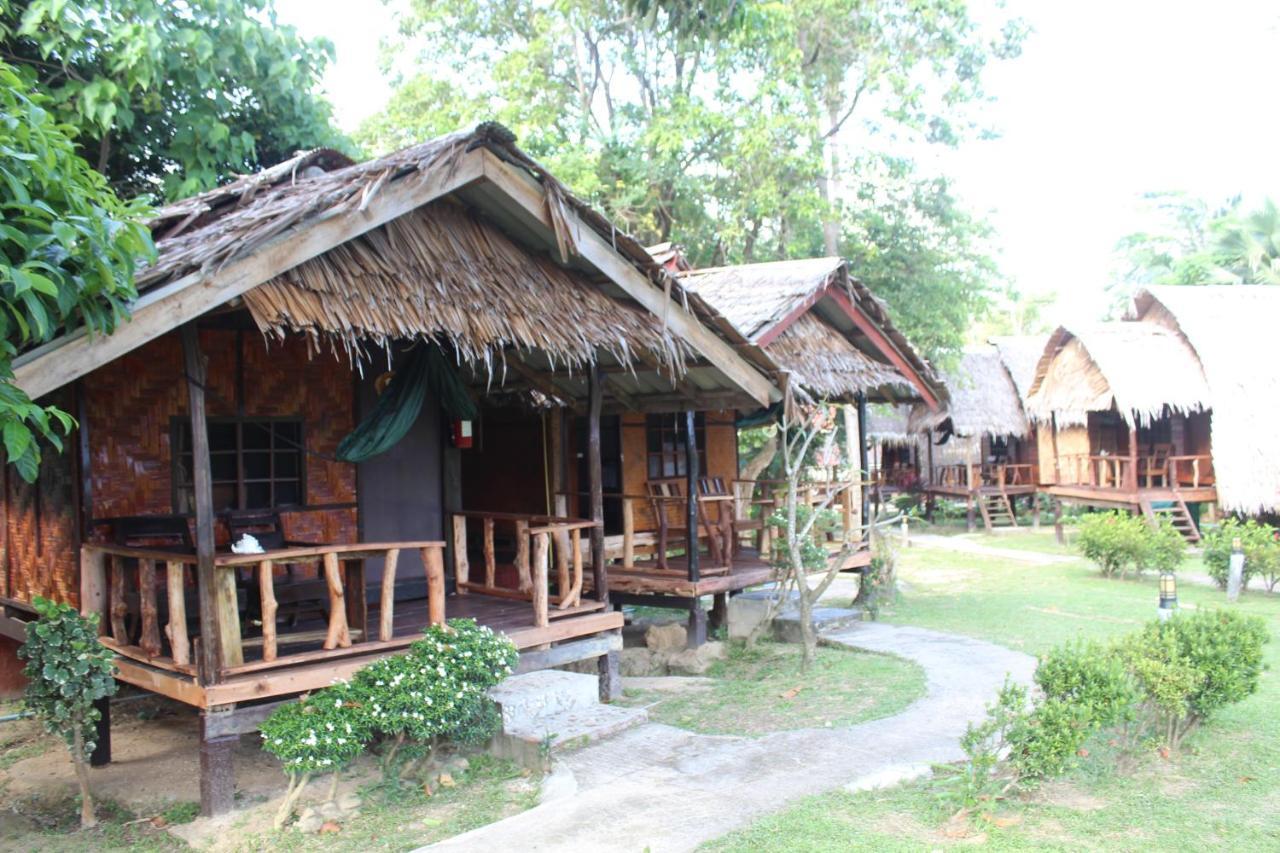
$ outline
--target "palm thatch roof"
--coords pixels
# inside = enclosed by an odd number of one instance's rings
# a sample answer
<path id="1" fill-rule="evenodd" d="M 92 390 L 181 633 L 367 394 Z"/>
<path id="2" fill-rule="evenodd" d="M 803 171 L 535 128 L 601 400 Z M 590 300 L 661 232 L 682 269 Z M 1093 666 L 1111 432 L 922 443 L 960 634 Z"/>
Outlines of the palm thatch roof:
<path id="1" fill-rule="evenodd" d="M 909 426 L 915 432 L 942 428 L 949 421 L 951 432 L 962 437 L 1001 436 L 1026 437 L 1029 427 L 1018 392 L 995 347 L 988 345 L 965 349 L 955 369 L 943 372 L 943 378 L 949 393 L 949 403 L 943 411 L 929 412 L 918 406 L 912 413 Z"/>
<path id="2" fill-rule="evenodd" d="M 1203 369 L 1212 403 L 1211 446 L 1220 503 L 1228 510 L 1251 514 L 1280 510 L 1280 456 L 1272 440 L 1280 391 L 1280 360 L 1276 356 L 1276 322 L 1280 315 L 1280 286 L 1213 285 L 1192 287 L 1174 286 L 1149 287 L 1136 295 L 1133 316 L 1173 329 L 1193 348 Z"/>
<path id="3" fill-rule="evenodd" d="M 1049 338 L 1047 334 L 1000 336 L 991 338 L 990 343 L 996 347 L 1000 359 L 1012 380 L 1022 403 L 1025 407 L 1035 375 L 1035 371 Z"/>
<path id="4" fill-rule="evenodd" d="M 766 352 L 807 391 L 825 399 L 847 399 L 858 393 L 868 393 L 886 401 L 922 397 L 932 406 L 943 392 L 932 370 L 891 322 L 884 304 L 850 276 L 847 263 L 836 256 L 688 270 L 677 273 L 681 284 L 716 310 L 733 329 Z"/>
<path id="5" fill-rule="evenodd" d="M 894 405 L 876 404 L 868 407 L 866 423 L 866 439 L 872 442 L 892 446 L 911 446 L 916 444 L 920 438 L 919 434 L 911 431 L 908 424 L 911 407 L 905 404 Z"/>
<path id="6" fill-rule="evenodd" d="M 558 399 L 580 399 L 587 391 L 579 367 L 593 362 L 610 369 L 611 395 L 632 408 L 640 395 L 677 408 L 755 406 L 782 399 L 771 378 L 779 369 L 648 255 L 637 241 L 620 231 L 519 149 L 507 129 L 488 122 L 471 131 L 449 134 L 358 165 L 334 151 L 306 152 L 281 165 L 161 209 L 151 223 L 159 258 L 136 276 L 141 296 L 132 307 L 133 319 L 105 339 L 76 330 L 15 360 L 18 384 L 36 397 L 206 312 L 245 306 L 266 336 L 300 333 L 358 360 L 367 347 L 394 338 L 425 338 L 445 345 L 471 368 L 479 362 L 487 382 L 506 380 L 503 363 L 513 367 L 527 388 Z M 546 378 L 567 368 L 579 376 Z"/>
<path id="7" fill-rule="evenodd" d="M 1209 390 L 1195 352 L 1179 334 L 1154 323 L 1116 322 L 1067 328 L 1061 327 L 1053 333 L 1037 366 L 1029 397 L 1028 414 L 1042 423 L 1054 416 L 1059 424 L 1085 424 L 1088 412 L 1109 410 L 1114 406 L 1128 424 L 1146 426 L 1171 411 L 1185 414 L 1210 408 Z"/>

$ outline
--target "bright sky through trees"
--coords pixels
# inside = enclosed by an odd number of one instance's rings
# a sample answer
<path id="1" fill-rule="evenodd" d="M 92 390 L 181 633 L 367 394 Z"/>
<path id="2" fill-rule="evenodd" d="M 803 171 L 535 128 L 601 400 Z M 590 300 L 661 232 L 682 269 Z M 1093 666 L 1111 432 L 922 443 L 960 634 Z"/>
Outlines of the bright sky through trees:
<path id="1" fill-rule="evenodd" d="M 960 193 L 976 211 L 986 211 L 996 230 L 1002 265 L 1021 290 L 1033 293 L 1056 291 L 1060 298 L 1052 313 L 1062 319 L 1095 319 L 1105 307 L 1115 244 L 1122 236 L 1149 227 L 1140 196 L 1147 191 L 1184 190 L 1216 203 L 1239 193 L 1254 203 L 1267 196 L 1280 197 L 1280 160 L 1274 153 L 1280 120 L 1270 103 L 1276 56 L 1280 55 L 1280 9 L 1265 0 L 1220 0 L 1211 4 L 1181 0 L 1082 0 L 1070 3 L 1009 1 L 1009 10 L 1027 19 L 1034 29 L 1019 59 L 990 67 L 986 88 L 998 101 L 985 113 L 1002 137 L 949 150 L 934 146 L 913 153 L 929 168 L 952 176 Z M 325 79 L 340 125 L 348 131 L 383 105 L 391 89 L 378 70 L 378 40 L 394 32 L 393 14 L 381 3 L 365 0 L 355 15 L 350 5 L 323 0 L 277 0 L 281 20 L 296 25 L 306 35 L 327 37 L 335 43 L 338 58 Z"/>

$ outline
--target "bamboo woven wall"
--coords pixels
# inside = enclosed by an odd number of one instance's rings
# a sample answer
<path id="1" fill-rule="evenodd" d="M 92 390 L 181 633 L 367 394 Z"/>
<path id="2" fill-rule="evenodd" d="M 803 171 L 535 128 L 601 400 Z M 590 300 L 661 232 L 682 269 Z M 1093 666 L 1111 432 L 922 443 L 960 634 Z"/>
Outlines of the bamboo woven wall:
<path id="1" fill-rule="evenodd" d="M 173 512 L 171 424 L 173 417 L 187 417 L 187 396 L 180 340 L 170 333 L 91 373 L 84 381 L 91 466 L 92 515 L 94 519 Z M 226 330 L 202 330 L 201 346 L 208 359 L 207 410 L 210 417 L 235 415 L 242 404 L 245 417 L 301 417 L 306 449 L 306 502 L 311 505 L 355 502 L 355 466 L 331 461 L 316 454 L 333 455 L 340 438 L 353 428 L 353 386 L 349 370 L 326 357 L 308 359 L 304 340 L 295 338 L 268 346 L 257 333 Z M 353 541 L 357 534 L 355 509 L 284 513 L 287 536 L 302 541 Z M 218 530 L 219 541 L 226 541 L 226 531 Z M 238 401 L 238 388 L 243 388 L 243 401 Z"/>

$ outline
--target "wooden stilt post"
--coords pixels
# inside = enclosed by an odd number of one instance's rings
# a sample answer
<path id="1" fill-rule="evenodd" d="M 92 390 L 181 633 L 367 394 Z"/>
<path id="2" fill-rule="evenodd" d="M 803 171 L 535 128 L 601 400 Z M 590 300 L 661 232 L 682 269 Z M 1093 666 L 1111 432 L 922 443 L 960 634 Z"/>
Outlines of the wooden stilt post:
<path id="1" fill-rule="evenodd" d="M 603 393 L 603 377 L 598 364 L 592 364 L 589 373 L 588 437 L 588 472 L 591 518 L 597 525 L 591 529 L 590 538 L 593 582 L 596 597 L 600 602 L 608 603 L 608 588 L 604 548 L 602 471 L 600 423 Z"/>
<path id="2" fill-rule="evenodd" d="M 695 412 L 687 409 L 684 413 L 686 448 L 686 521 L 688 533 L 687 549 L 688 579 L 696 583 L 700 578 L 698 535 L 698 479 L 700 466 L 695 431 Z"/>
<path id="3" fill-rule="evenodd" d="M 94 707 L 98 710 L 100 715 L 95 727 L 95 747 L 90 756 L 90 766 L 96 767 L 108 765 L 112 761 L 111 750 L 111 720 L 110 697 L 104 697 L 94 701 Z"/>
<path id="4" fill-rule="evenodd" d="M 1138 435 L 1136 425 L 1131 425 L 1129 429 L 1129 437 L 1128 458 L 1129 462 L 1125 485 L 1126 489 L 1132 492 L 1137 492 L 1139 484 L 1137 467 L 1138 463 Z"/>
<path id="5" fill-rule="evenodd" d="M 867 402 L 865 393 L 859 392 L 857 396 L 857 416 L 856 421 L 859 471 L 857 478 L 856 494 L 850 497 L 856 499 L 856 504 L 859 508 L 859 515 L 855 520 L 858 527 L 857 539 L 861 542 L 861 527 L 871 522 L 868 491 L 862 487 L 862 481 L 868 471 L 868 463 L 866 435 L 867 415 Z"/>
<path id="6" fill-rule="evenodd" d="M 203 815 L 214 816 L 228 813 L 234 806 L 235 782 L 233 760 L 233 750 L 239 739 L 239 734 L 213 735 L 209 730 L 222 728 L 211 724 L 221 717 L 232 714 L 232 707 L 213 707 L 201 711 L 200 777 L 201 810 Z"/>

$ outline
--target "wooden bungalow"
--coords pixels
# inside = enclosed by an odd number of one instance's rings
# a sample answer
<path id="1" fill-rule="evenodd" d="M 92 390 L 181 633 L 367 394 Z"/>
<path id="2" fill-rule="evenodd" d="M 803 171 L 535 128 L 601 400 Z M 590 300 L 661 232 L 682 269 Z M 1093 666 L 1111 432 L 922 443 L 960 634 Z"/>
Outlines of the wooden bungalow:
<path id="1" fill-rule="evenodd" d="M 930 369 L 894 327 L 883 304 L 849 273 L 847 262 L 839 258 L 823 258 L 690 270 L 676 258 L 667 258 L 668 268 L 677 269 L 679 283 L 719 315 L 716 325 L 726 335 L 738 335 L 746 341 L 746 351 L 786 374 L 790 389 L 800 398 L 855 405 L 858 417 L 850 419 L 851 434 L 864 435 L 867 401 L 921 400 L 924 406 L 938 406 L 941 389 Z M 763 504 L 766 513 L 778 483 L 737 480 L 736 461 L 737 435 L 725 419 L 722 431 L 705 433 L 707 459 L 725 458 L 727 469 L 712 476 L 737 488 L 702 489 L 706 492 L 729 492 L 735 499 L 734 517 L 745 522 L 750 503 Z M 850 482 L 832 481 L 825 487 L 842 510 L 846 535 L 855 537 L 866 512 L 866 493 L 861 478 Z M 644 576 L 649 569 L 624 565 L 609 574 L 616 589 L 633 588 L 637 595 L 652 596 L 659 590 Z M 743 548 L 744 565 L 727 573 L 731 589 L 743 587 L 753 571 L 768 575 L 767 556 Z M 869 553 L 864 549 L 852 556 L 844 568 L 857 569 L 867 564 Z M 867 471 L 866 445 L 855 438 L 858 470 Z M 758 516 L 748 530 L 762 527 Z M 820 487 L 815 487 L 811 496 L 816 501 Z"/>
<path id="2" fill-rule="evenodd" d="M 1029 402 L 1030 415 L 1041 424 L 1041 449 L 1045 454 L 1048 493 L 1061 500 L 1097 507 L 1130 509 L 1152 519 L 1163 514 L 1193 542 L 1200 537 L 1194 506 L 1217 502 L 1216 476 L 1209 443 L 1210 391 L 1196 353 L 1181 334 L 1154 322 L 1116 322 L 1058 329 L 1049 339 L 1035 374 Z"/>
<path id="3" fill-rule="evenodd" d="M 868 407 L 866 441 L 868 456 L 868 476 L 873 485 L 873 501 L 883 501 L 901 492 L 915 492 L 923 487 L 921 475 L 924 461 L 927 457 L 926 437 L 910 430 L 911 404 L 876 404 Z"/>
<path id="4" fill-rule="evenodd" d="M 611 409 L 647 413 L 768 407 L 783 397 L 767 370 L 674 282 L 644 249 L 572 195 L 493 124 L 357 165 L 333 151 L 318 151 L 161 210 L 152 223 L 160 258 L 140 273 L 132 319 L 107 338 L 74 330 L 16 360 L 16 382 L 34 398 L 59 404 L 79 420 L 67 453 L 48 452 L 34 485 L 5 471 L 0 633 L 20 642 L 36 594 L 101 614 L 102 642 L 116 653 L 118 679 L 200 709 L 202 809 L 215 814 L 232 803 L 231 744 L 287 696 L 321 687 L 411 643 L 425 624 L 466 615 L 505 633 L 520 647 L 522 670 L 596 659 L 605 696 L 617 695 L 616 661 L 623 615 L 610 609 L 603 540 L 602 420 Z M 565 411 L 581 412 L 582 501 L 573 514 L 548 512 L 561 456 Z M 488 407 L 518 399 L 548 430 L 526 434 L 485 418 Z M 228 548 L 248 532 L 266 551 L 241 554 Z"/>
<path id="5" fill-rule="evenodd" d="M 1249 515 L 1280 514 L 1280 458 L 1271 439 L 1270 426 L 1276 417 L 1276 402 L 1280 397 L 1280 363 L 1275 356 L 1274 328 L 1280 313 L 1280 288 L 1247 286 L 1154 286 L 1139 291 L 1128 319 L 1154 323 L 1177 331 L 1196 352 L 1211 394 L 1210 451 L 1219 508 L 1227 512 Z"/>
<path id="6" fill-rule="evenodd" d="M 995 345 L 966 349 L 955 369 L 943 373 L 949 397 L 947 408 L 935 413 L 918 406 L 912 413 L 909 429 L 927 434 L 924 487 L 928 500 L 941 499 L 965 500 L 969 529 L 974 527 L 976 509 L 989 533 L 998 522 L 1017 527 L 1015 503 L 1019 498 L 1029 498 L 1034 512 L 1039 479 L 1036 447 L 1017 387 Z"/>

